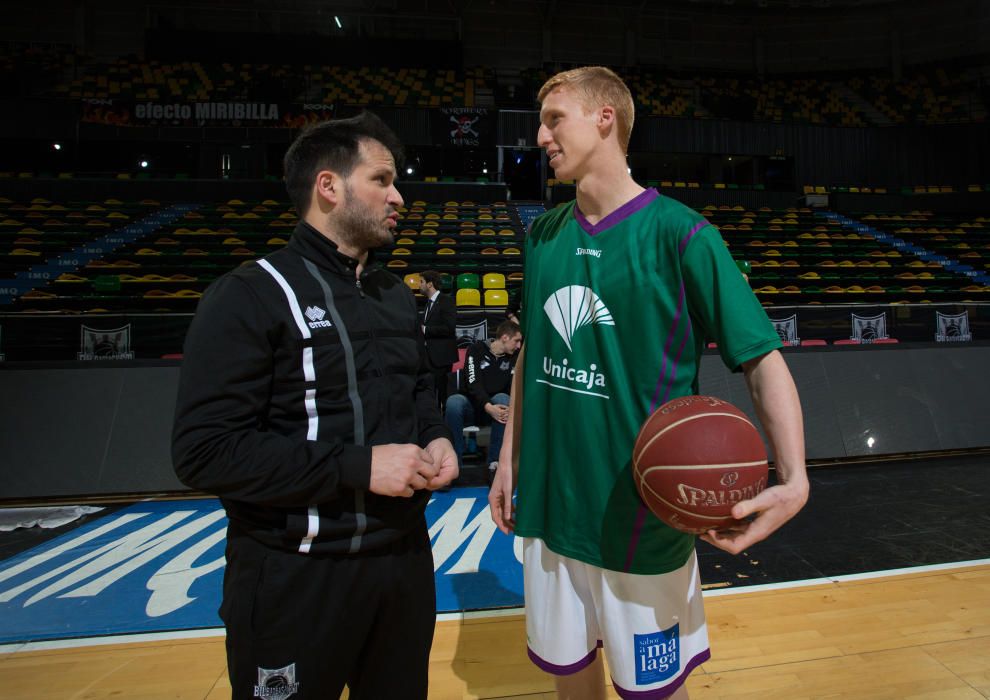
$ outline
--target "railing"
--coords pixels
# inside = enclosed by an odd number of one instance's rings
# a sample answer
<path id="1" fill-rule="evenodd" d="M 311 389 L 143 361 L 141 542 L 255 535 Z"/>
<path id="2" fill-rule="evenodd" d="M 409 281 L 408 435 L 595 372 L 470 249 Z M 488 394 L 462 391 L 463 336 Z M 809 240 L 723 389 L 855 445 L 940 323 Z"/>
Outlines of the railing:
<path id="1" fill-rule="evenodd" d="M 116 313 L 112 314 L 0 314 L 0 358 L 8 363 L 47 361 L 86 361 L 95 363 L 124 360 L 157 360 L 182 353 L 183 340 L 193 314 Z M 767 307 L 767 313 L 787 347 L 857 343 L 866 345 L 890 339 L 903 343 L 943 343 L 954 346 L 965 346 L 990 339 L 990 301 L 940 304 L 893 304 L 889 305 L 847 304 Z M 504 319 L 504 311 L 474 309 L 460 311 L 459 330 L 473 339 L 491 337 L 497 324 Z"/>

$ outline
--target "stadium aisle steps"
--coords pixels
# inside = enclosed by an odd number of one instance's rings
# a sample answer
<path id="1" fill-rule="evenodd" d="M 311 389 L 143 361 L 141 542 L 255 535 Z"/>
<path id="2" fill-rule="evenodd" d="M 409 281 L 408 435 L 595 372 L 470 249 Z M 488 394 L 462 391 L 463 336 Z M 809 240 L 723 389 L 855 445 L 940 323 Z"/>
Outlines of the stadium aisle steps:
<path id="1" fill-rule="evenodd" d="M 10 304 L 19 296 L 44 286 L 53 281 L 61 274 L 78 270 L 89 262 L 103 258 L 114 251 L 149 234 L 196 209 L 199 205 L 191 204 L 176 204 L 157 211 L 142 219 L 55 257 L 46 260 L 43 264 L 32 266 L 29 270 L 18 272 L 13 279 L 4 281 L 4 289 L 0 290 L 0 306 Z"/>

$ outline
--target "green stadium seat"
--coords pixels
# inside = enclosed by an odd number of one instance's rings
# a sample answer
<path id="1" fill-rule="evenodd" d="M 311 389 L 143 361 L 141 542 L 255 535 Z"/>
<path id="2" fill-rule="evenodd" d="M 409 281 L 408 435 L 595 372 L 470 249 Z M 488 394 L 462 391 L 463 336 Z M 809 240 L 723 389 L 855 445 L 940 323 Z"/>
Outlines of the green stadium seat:
<path id="1" fill-rule="evenodd" d="M 457 275 L 456 286 L 458 290 L 467 289 L 471 289 L 478 290 L 480 286 L 480 281 L 477 273 L 465 272 Z"/>

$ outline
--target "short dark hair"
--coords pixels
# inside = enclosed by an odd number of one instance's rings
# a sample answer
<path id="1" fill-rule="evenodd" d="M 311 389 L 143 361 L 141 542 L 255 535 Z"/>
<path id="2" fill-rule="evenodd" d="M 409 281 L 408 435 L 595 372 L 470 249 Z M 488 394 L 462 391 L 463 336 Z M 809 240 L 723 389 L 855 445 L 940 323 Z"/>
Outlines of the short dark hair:
<path id="1" fill-rule="evenodd" d="M 300 217 L 304 216 L 309 208 L 312 189 L 316 174 L 322 170 L 331 170 L 346 178 L 358 164 L 360 141 L 373 140 L 382 144 L 392 154 L 396 168 L 400 167 L 404 155 L 401 143 L 393 131 L 378 117 L 370 112 L 365 111 L 353 117 L 319 122 L 303 130 L 289 148 L 284 157 L 284 178 L 287 191 Z"/>
<path id="2" fill-rule="evenodd" d="M 421 278 L 428 283 L 433 285 L 434 289 L 439 289 L 441 285 L 442 276 L 439 272 L 432 270 L 428 270 L 420 273 Z"/>
<path id="3" fill-rule="evenodd" d="M 513 321 L 509 320 L 505 320 L 498 325 L 495 331 L 495 338 L 497 339 L 507 335 L 511 338 L 517 333 L 521 333 L 521 329 L 519 325 Z"/>

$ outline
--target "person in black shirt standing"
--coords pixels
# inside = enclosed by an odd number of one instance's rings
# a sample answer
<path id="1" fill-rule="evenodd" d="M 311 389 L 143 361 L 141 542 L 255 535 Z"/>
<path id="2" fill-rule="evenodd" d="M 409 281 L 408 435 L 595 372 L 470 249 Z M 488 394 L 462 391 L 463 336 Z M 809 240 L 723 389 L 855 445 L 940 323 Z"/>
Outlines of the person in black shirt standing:
<path id="1" fill-rule="evenodd" d="M 454 300 L 440 291 L 441 276 L 437 271 L 429 270 L 421 273 L 420 289 L 427 300 L 424 310 L 422 323 L 428 361 L 433 374 L 438 404 L 443 411 L 446 402 L 448 377 L 454 364 L 459 360 L 456 337 L 457 310 Z"/>
<path id="2" fill-rule="evenodd" d="M 479 340 L 470 346 L 466 355 L 463 373 L 465 380 L 464 392 L 449 396 L 444 420 L 451 431 L 459 465 L 462 460 L 464 449 L 463 429 L 480 421 L 491 420 L 491 433 L 487 452 L 489 476 L 494 476 L 508 412 L 509 394 L 517 353 L 523 341 L 519 326 L 512 321 L 504 321 L 496 328 L 496 338 L 489 342 Z"/>
<path id="3" fill-rule="evenodd" d="M 424 513 L 432 491 L 446 486 L 459 473 L 456 456 L 435 402 L 432 374 L 426 368 L 415 298 L 406 285 L 374 260 L 374 249 L 391 242 L 402 200 L 394 184 L 401 148 L 394 134 L 376 117 L 366 113 L 350 119 L 323 122 L 301 133 L 285 154 L 285 181 L 301 219 L 285 248 L 222 276 L 204 294 L 186 338 L 173 433 L 173 460 L 176 473 L 187 486 L 219 496 L 229 517 L 221 615 L 225 624 L 228 666 L 233 698 L 338 698 L 346 684 L 351 698 L 425 700 L 435 617 L 433 558 Z"/>

